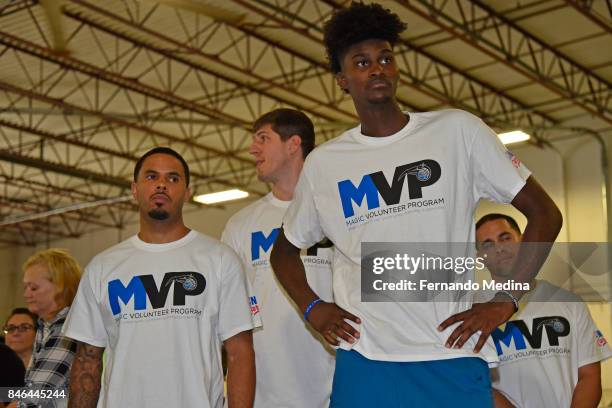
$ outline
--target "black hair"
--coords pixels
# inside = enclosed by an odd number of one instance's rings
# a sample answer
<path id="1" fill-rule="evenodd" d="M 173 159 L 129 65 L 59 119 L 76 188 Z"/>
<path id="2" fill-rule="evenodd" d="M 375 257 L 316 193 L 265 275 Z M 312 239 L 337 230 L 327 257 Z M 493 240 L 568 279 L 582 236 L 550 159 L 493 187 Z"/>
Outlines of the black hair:
<path id="1" fill-rule="evenodd" d="M 512 229 L 516 231 L 521 236 L 521 231 L 519 226 L 515 219 L 510 216 L 504 214 L 498 213 L 491 213 L 482 217 L 477 221 L 476 226 L 477 231 L 481 226 L 487 222 L 496 220 L 501 219 L 506 220 Z"/>
<path id="2" fill-rule="evenodd" d="M 190 179 L 190 175 L 189 168 L 185 160 L 179 153 L 172 149 L 168 147 L 155 147 L 144 154 L 137 162 L 135 166 L 133 175 L 134 181 L 137 181 L 138 175 L 145 159 L 150 156 L 156 154 L 164 154 L 172 156 L 179 160 L 184 170 L 185 176 L 186 185 L 189 186 Z"/>
<path id="3" fill-rule="evenodd" d="M 337 10 L 324 25 L 324 42 L 331 71 L 335 74 L 341 71 L 340 60 L 349 47 L 360 42 L 371 39 L 379 39 L 388 41 L 393 47 L 398 40 L 400 33 L 406 29 L 406 24 L 402 22 L 396 14 L 378 4 L 366 4 L 354 2 L 349 8 Z"/>
<path id="4" fill-rule="evenodd" d="M 38 316 L 34 313 L 33 313 L 28 309 L 23 307 L 20 307 L 13 309 L 10 314 L 6 320 L 5 324 L 7 324 L 11 317 L 15 315 L 22 315 L 20 314 L 28 315 L 32 320 L 34 326 L 36 327 L 38 319 Z"/>
<path id="5" fill-rule="evenodd" d="M 274 131 L 279 134 L 281 140 L 285 141 L 294 135 L 298 135 L 301 140 L 301 145 L 303 158 L 306 158 L 309 153 L 314 149 L 315 141 L 315 137 L 314 126 L 311 120 L 302 112 L 297 110 L 285 108 L 281 108 L 268 112 L 257 119 L 254 123 L 253 128 L 253 132 L 257 132 L 262 127 L 266 125 L 270 125 Z"/>

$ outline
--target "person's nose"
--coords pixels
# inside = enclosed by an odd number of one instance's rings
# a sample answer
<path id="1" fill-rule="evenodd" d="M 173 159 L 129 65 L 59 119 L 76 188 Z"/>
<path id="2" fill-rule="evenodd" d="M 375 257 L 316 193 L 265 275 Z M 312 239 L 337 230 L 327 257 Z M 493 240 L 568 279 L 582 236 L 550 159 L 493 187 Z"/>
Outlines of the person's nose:
<path id="1" fill-rule="evenodd" d="M 375 63 L 372 63 L 369 71 L 368 74 L 371 77 L 376 77 L 380 76 L 384 74 L 384 68 L 382 64 L 378 62 L 373 62 Z"/>
<path id="2" fill-rule="evenodd" d="M 256 157 L 261 153 L 261 150 L 259 145 L 257 142 L 253 141 L 249 147 L 248 153 Z"/>
<path id="3" fill-rule="evenodd" d="M 160 178 L 157 183 L 156 187 L 156 191 L 164 191 L 167 189 L 166 184 L 164 180 Z"/>

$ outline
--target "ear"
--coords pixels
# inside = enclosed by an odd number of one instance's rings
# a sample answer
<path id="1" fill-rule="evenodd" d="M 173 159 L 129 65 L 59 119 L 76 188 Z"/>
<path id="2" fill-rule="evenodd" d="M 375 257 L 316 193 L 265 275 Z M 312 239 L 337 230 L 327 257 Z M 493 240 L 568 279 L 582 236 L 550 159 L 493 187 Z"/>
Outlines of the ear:
<path id="1" fill-rule="evenodd" d="M 131 189 L 132 195 L 134 199 L 137 199 L 137 190 L 136 183 L 137 182 L 133 181 L 131 183 Z"/>
<path id="2" fill-rule="evenodd" d="M 300 136 L 298 135 L 292 135 L 288 140 L 287 138 L 287 143 L 289 150 L 289 152 L 293 154 L 299 150 L 302 141 Z"/>
<path id="3" fill-rule="evenodd" d="M 338 72 L 335 77 L 336 78 L 336 82 L 341 89 L 345 92 L 348 93 L 348 88 L 347 90 L 348 82 L 344 73 L 342 72 Z"/>
<path id="4" fill-rule="evenodd" d="M 183 201 L 185 203 L 189 202 L 192 195 L 192 187 L 188 187 L 185 192 L 184 194 Z"/>

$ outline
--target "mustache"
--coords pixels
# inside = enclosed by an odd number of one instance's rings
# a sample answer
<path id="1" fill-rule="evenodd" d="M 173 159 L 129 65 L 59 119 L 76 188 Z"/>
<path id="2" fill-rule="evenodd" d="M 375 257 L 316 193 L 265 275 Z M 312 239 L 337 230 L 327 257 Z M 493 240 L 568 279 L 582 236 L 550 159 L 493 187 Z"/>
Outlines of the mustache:
<path id="1" fill-rule="evenodd" d="M 383 77 L 377 77 L 370 79 L 368 82 L 368 84 L 379 83 L 384 83 L 390 85 L 391 85 L 391 83 L 387 78 Z"/>

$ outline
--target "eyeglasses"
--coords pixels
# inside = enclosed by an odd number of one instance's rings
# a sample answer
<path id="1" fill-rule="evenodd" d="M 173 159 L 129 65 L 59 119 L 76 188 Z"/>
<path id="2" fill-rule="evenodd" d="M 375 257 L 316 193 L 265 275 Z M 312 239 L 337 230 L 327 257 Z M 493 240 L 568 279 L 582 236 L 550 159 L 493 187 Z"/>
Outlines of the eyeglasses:
<path id="1" fill-rule="evenodd" d="M 34 327 L 34 326 L 30 324 L 24 323 L 17 326 L 15 325 L 9 325 L 5 327 L 4 326 L 3 332 L 6 334 L 12 333 L 16 331 L 22 333 L 35 328 Z"/>

